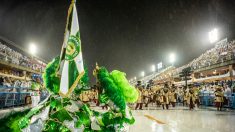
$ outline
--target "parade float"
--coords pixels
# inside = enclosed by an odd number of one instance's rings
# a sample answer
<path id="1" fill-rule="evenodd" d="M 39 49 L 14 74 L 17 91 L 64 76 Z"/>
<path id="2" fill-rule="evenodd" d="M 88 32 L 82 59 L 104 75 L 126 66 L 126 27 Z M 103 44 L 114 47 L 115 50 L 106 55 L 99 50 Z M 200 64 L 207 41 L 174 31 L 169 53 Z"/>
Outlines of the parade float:
<path id="1" fill-rule="evenodd" d="M 102 131 L 107 132 L 120 131 L 128 131 L 128 125 L 133 124 L 135 121 L 130 109 L 127 103 L 134 103 L 138 98 L 138 91 L 127 81 L 125 73 L 117 70 L 110 72 L 104 67 L 100 67 L 97 65 L 93 72 L 93 74 L 97 80 L 97 85 L 99 88 L 99 102 L 106 104 L 109 108 L 109 110 L 100 112 L 90 108 L 88 104 L 82 102 L 78 95 L 83 91 L 88 89 L 88 72 L 84 67 L 82 55 L 80 36 L 78 21 L 75 1 L 72 1 L 68 11 L 67 23 L 65 31 L 64 40 L 60 57 L 55 58 L 49 63 L 45 69 L 43 76 L 44 85 L 50 94 L 45 100 L 32 109 L 20 112 L 14 113 L 0 120 L 0 123 L 6 124 L 0 128 L 1 131 L 11 131 L 36 132 L 47 131 L 52 132 L 59 131 L 63 132 Z"/>

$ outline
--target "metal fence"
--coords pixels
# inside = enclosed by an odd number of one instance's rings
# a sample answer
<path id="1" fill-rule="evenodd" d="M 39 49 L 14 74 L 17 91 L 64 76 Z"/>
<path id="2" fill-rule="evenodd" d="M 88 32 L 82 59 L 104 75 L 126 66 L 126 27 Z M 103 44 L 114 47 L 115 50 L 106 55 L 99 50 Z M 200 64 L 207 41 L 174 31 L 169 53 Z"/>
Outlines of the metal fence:
<path id="1" fill-rule="evenodd" d="M 14 87 L 12 87 L 0 86 L 0 90 L 4 92 L 0 92 L 0 109 L 13 107 L 17 107 L 26 105 L 25 101 L 26 97 L 26 96 L 30 96 L 33 93 L 31 92 L 22 92 L 24 91 L 28 91 L 26 90 L 31 88 Z M 40 100 L 43 101 L 48 95 L 49 94 L 45 91 L 41 92 L 40 96 Z M 17 89 L 14 91 L 18 91 L 16 92 L 11 92 L 9 91 L 14 89 Z"/>
<path id="2" fill-rule="evenodd" d="M 25 105 L 25 97 L 30 95 L 30 92 L 0 92 L 0 106 L 1 110 L 3 108 L 13 107 Z"/>
<path id="3" fill-rule="evenodd" d="M 215 97 L 212 93 L 212 95 L 208 94 L 202 94 L 199 96 L 200 102 L 200 104 L 204 106 L 214 106 L 215 104 Z M 234 110 L 235 106 L 235 98 L 234 94 L 231 96 L 226 96 L 224 97 L 224 101 L 223 106 L 229 108 L 233 108 Z"/>

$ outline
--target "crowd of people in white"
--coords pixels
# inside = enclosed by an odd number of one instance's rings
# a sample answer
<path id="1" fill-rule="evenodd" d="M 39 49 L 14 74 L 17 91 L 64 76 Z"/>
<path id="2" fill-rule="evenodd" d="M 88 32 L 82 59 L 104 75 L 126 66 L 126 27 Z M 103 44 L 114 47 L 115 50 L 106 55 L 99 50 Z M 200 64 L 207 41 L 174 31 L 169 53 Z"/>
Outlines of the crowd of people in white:
<path id="1" fill-rule="evenodd" d="M 39 61 L 32 58 L 26 56 L 14 50 L 0 42 L 0 60 L 3 61 L 11 63 L 25 67 L 29 68 L 33 70 L 39 71 L 43 71 L 45 67 L 45 66 L 41 61 L 41 65 L 40 63 L 35 63 Z"/>
<path id="2" fill-rule="evenodd" d="M 214 64 L 221 63 L 234 59 L 235 59 L 235 40 L 232 40 L 234 41 L 219 44 L 217 45 L 213 48 L 209 50 L 208 50 L 197 58 L 192 61 L 189 63 L 181 67 L 177 68 L 175 73 L 173 74 L 177 74 L 182 71 L 182 69 L 186 68 L 187 67 L 191 67 L 193 70 L 205 67 L 210 66 Z"/>
<path id="3" fill-rule="evenodd" d="M 30 81 L 23 80 L 19 80 L 7 77 L 0 77 L 0 86 L 7 87 L 22 88 L 30 88 L 32 84 L 32 82 Z"/>
<path id="4" fill-rule="evenodd" d="M 190 64 L 190 65 L 192 68 L 193 69 L 197 69 L 203 67 L 209 66 L 218 63 L 222 63 L 226 61 L 231 60 L 235 58 L 235 40 L 233 40 L 233 41 L 219 45 L 217 45 L 213 48 L 207 51 L 199 57 L 198 58 L 193 60 Z"/>
<path id="5" fill-rule="evenodd" d="M 25 71 L 12 69 L 1 67 L 0 70 L 0 92 L 1 96 L 0 101 L 1 107 L 6 106 L 7 99 L 8 100 L 12 100 L 10 99 L 16 100 L 18 99 L 12 97 L 15 97 L 20 93 L 22 97 L 25 96 L 27 97 L 23 100 L 25 100 L 25 104 L 32 104 L 32 106 L 36 106 L 39 103 L 41 95 L 41 91 L 39 87 L 42 87 L 40 82 L 36 81 L 38 80 L 33 79 L 32 74 Z M 16 65 L 17 68 L 17 66 L 21 66 L 38 72 L 42 72 L 47 64 L 36 58 L 26 54 L 23 54 L 15 50 L 8 46 L 3 42 L 0 42 L 0 60 L 1 62 L 5 62 Z M 11 103 L 12 107 L 13 106 L 17 104 Z"/>
<path id="6" fill-rule="evenodd" d="M 200 90 L 200 93 L 203 94 L 213 95 L 216 90 L 216 87 L 214 85 L 208 84 L 207 85 L 203 85 Z M 234 85 L 230 86 L 228 85 L 224 85 L 222 88 L 223 93 L 224 91 L 224 96 L 232 96 L 232 91 L 233 93 L 232 89 L 234 88 Z"/>
<path id="7" fill-rule="evenodd" d="M 24 101 L 23 105 L 28 105 L 28 104 L 33 107 L 37 105 L 40 101 L 41 98 L 43 98 L 47 97 L 47 92 L 42 90 L 41 89 L 42 85 L 38 80 L 37 78 L 36 82 L 34 78 L 34 80 L 19 80 L 14 78 L 8 77 L 1 77 L 0 75 L 0 107 L 5 107 L 3 106 L 10 107 L 16 105 L 21 105 L 23 104 L 18 104 L 14 102 Z M 7 102 L 11 101 L 11 105 L 6 105 Z M 19 95 L 20 93 L 20 97 Z"/>

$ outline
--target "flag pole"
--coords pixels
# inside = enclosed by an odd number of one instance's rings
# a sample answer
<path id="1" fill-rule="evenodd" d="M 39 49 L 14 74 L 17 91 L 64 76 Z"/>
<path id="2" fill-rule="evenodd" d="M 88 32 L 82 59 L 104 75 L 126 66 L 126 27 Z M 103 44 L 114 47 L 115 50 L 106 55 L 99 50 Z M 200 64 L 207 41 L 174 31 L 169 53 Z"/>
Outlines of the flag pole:
<path id="1" fill-rule="evenodd" d="M 69 18 L 73 8 L 73 6 L 76 1 L 75 0 L 71 0 L 71 3 L 69 7 L 68 12 L 66 23 L 66 26 L 64 34 L 64 38 L 65 40 L 66 32 L 66 31 L 68 27 Z"/>
<path id="2" fill-rule="evenodd" d="M 65 50 L 64 43 L 66 42 L 64 42 L 66 38 L 68 30 L 68 26 L 69 20 L 73 7 L 73 6 L 76 1 L 77 0 L 71 0 L 71 2 L 68 10 L 66 22 L 66 26 L 65 29 L 63 42 L 61 50 L 60 58 L 59 63 L 60 64 L 61 64 L 61 59 L 62 56 L 65 51 L 63 50 Z M 59 65 L 59 67 L 57 69 L 57 75 L 59 75 L 59 73 L 58 73 L 60 69 L 60 67 L 62 65 Z"/>

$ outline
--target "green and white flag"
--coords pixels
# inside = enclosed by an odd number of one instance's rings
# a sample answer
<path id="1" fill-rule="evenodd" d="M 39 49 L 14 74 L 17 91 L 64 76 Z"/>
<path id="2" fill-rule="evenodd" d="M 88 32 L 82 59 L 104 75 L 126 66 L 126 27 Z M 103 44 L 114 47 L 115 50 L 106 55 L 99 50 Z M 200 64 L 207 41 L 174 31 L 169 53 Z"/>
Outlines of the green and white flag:
<path id="1" fill-rule="evenodd" d="M 79 28 L 76 5 L 74 1 L 72 1 L 68 14 L 66 29 L 65 30 L 65 34 L 64 41 L 61 54 L 61 60 L 59 71 L 61 74 L 60 90 L 59 92 L 62 97 L 68 97 L 76 87 L 78 85 L 79 81 L 84 74 L 84 68 L 82 55 Z"/>

